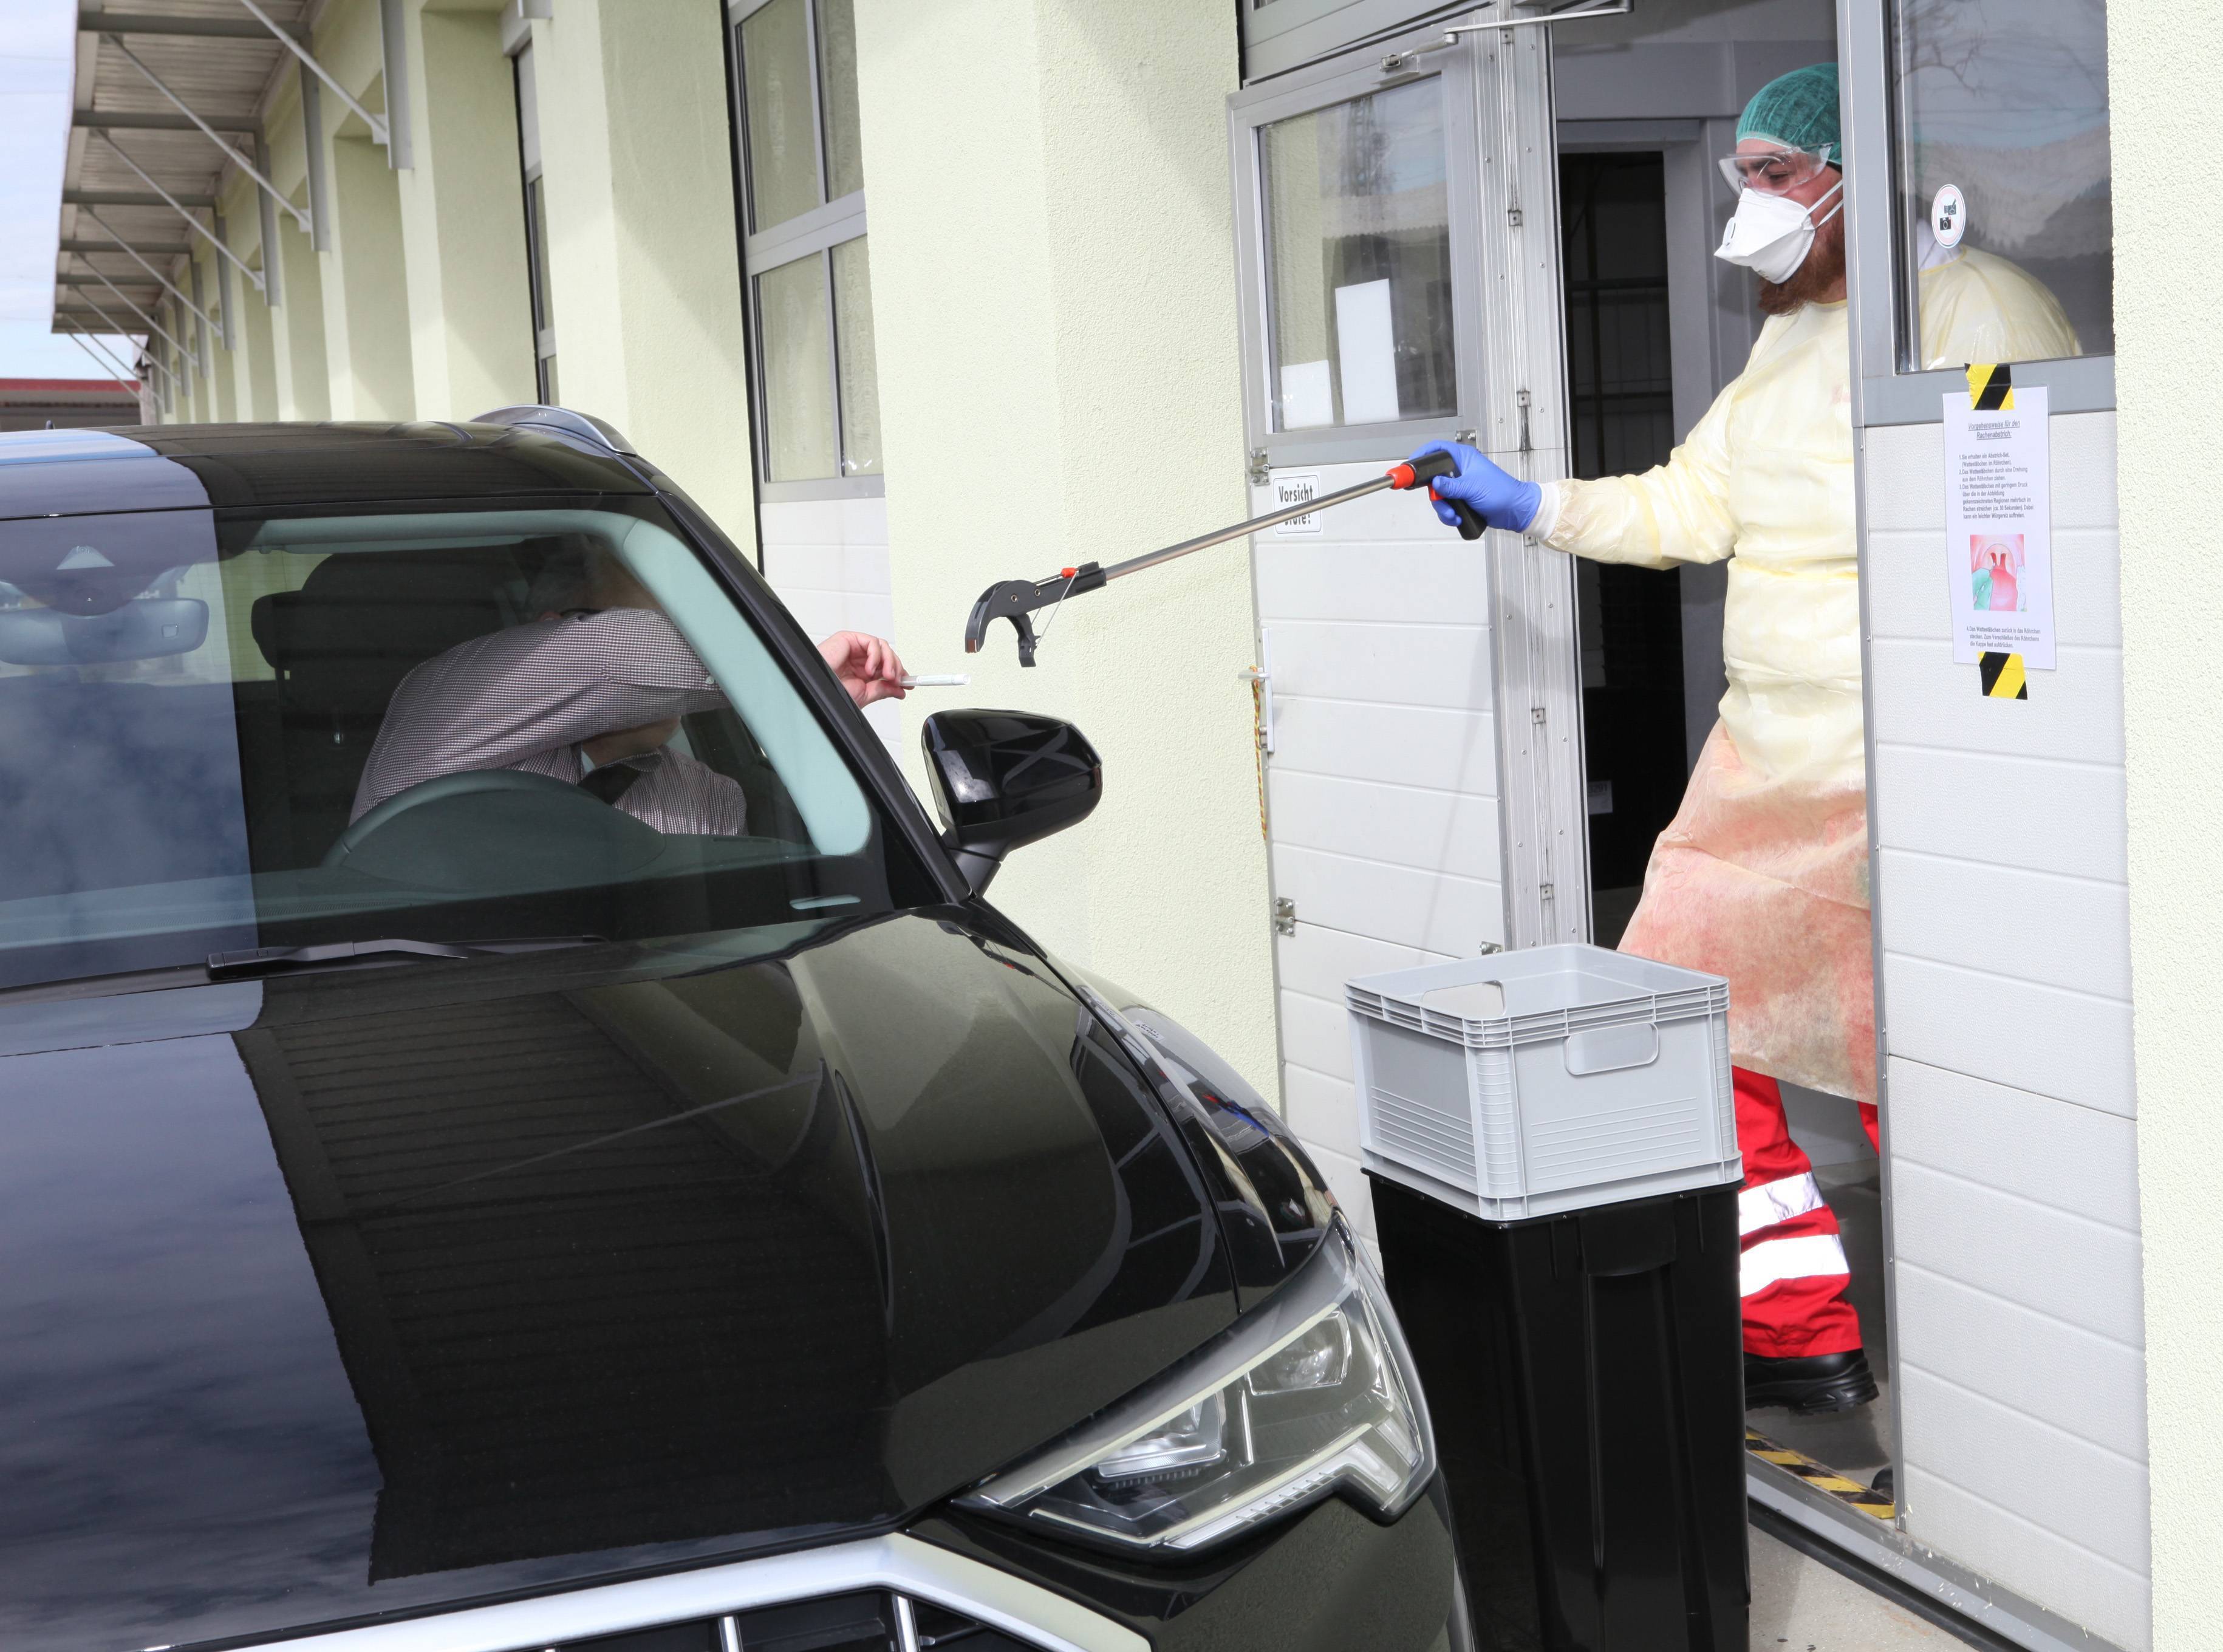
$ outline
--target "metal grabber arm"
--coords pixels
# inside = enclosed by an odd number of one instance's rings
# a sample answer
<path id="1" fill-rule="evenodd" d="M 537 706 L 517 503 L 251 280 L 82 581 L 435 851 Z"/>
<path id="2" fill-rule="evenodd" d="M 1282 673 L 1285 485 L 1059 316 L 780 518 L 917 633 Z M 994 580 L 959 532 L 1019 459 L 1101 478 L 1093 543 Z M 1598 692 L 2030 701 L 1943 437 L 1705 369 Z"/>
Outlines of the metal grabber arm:
<path id="1" fill-rule="evenodd" d="M 1407 490 L 1456 473 L 1456 461 L 1448 454 L 1438 451 L 1393 466 L 1382 476 L 1105 567 L 1093 562 L 1067 568 L 1042 581 L 1011 580 L 993 584 L 976 601 L 967 623 L 964 647 L 968 654 L 979 652 L 990 623 L 998 619 L 1010 620 L 1017 634 L 1020 665 L 1033 667 L 1038 639 L 1030 616 L 1033 612 L 1099 590 L 1112 581 L 1277 524 L 1385 489 Z M 1462 537 L 1471 541 L 1482 536 L 1485 525 L 1465 502 L 1451 499 Z"/>

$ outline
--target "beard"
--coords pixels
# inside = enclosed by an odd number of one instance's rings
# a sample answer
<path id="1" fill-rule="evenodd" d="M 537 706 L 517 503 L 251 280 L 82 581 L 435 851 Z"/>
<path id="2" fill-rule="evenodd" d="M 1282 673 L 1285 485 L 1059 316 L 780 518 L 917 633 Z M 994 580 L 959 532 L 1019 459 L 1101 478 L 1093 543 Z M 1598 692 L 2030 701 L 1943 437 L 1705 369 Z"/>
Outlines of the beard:
<path id="1" fill-rule="evenodd" d="M 1784 282 L 1759 281 L 1758 306 L 1763 314 L 1771 317 L 1790 314 L 1809 302 L 1831 301 L 1842 295 L 1840 287 L 1846 273 L 1842 211 L 1838 212 L 1817 230 L 1815 241 L 1802 265 Z"/>

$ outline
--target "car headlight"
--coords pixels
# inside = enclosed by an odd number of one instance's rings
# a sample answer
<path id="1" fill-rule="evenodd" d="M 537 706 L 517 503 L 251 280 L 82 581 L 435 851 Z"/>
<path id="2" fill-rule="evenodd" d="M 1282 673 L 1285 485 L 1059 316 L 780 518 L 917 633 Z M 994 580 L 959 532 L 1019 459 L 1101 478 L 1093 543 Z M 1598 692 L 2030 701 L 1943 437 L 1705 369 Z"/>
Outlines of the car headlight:
<path id="1" fill-rule="evenodd" d="M 1339 1220 L 1293 1279 L 1220 1337 L 1108 1411 L 958 1499 L 964 1505 L 1143 1550 L 1194 1551 L 1339 1491 L 1386 1518 L 1401 1514 L 1432 1477 L 1435 1456 L 1426 1409 L 1404 1341 L 1379 1279 Z"/>

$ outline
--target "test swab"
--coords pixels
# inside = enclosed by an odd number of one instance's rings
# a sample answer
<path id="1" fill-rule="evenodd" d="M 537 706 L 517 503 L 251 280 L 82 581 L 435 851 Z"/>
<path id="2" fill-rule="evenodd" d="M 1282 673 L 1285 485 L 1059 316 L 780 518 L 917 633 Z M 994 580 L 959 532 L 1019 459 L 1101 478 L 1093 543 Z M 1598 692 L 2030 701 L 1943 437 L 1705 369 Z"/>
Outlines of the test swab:
<path id="1" fill-rule="evenodd" d="M 900 684 L 904 689 L 969 685 L 970 673 L 946 673 L 941 674 L 922 673 L 905 675 L 899 679 Z"/>

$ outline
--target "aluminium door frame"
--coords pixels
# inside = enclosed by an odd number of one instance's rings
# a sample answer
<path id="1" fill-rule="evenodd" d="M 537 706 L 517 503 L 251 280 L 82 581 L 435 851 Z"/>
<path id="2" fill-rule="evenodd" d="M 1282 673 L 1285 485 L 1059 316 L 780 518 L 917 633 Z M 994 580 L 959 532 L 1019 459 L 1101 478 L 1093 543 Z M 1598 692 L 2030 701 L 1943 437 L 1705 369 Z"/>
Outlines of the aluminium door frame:
<path id="1" fill-rule="evenodd" d="M 1836 0 L 1842 110 L 1848 152 L 1885 160 L 1850 170 L 1845 198 L 1856 552 L 1864 704 L 1864 761 L 1871 783 L 1876 770 L 1875 719 L 1865 712 L 1873 681 L 1867 501 L 1867 430 L 1893 425 L 1940 422 L 1943 394 L 1966 385 L 1960 371 L 1901 372 L 1895 359 L 1902 318 L 1897 298 L 1899 244 L 1889 85 L 1892 66 L 1885 0 Z M 1889 1525 L 1841 1505 L 1771 1466 L 1748 1459 L 1748 1489 L 1754 1501 L 1860 1562 L 2016 1645 L 2043 1652 L 2109 1652 L 2110 1643 L 2072 1621 L 1980 1574 L 1907 1534 L 1903 1508 Z M 1899 1313 L 1888 1020 L 1883 991 L 1888 895 L 1878 848 L 1876 793 L 1872 783 L 1867 791 L 1880 1201 L 1884 1245 L 1886 1334 L 1894 1366 L 1903 1355 Z M 2013 364 L 2016 380 L 2050 388 L 2053 413 L 2113 409 L 2115 402 L 2112 356 Z M 1905 1489 L 1904 1386 L 1893 1369 L 1891 1397 L 1894 1484 Z"/>
<path id="2" fill-rule="evenodd" d="M 1568 475 L 1565 323 L 1548 29 L 1488 29 L 1445 47 L 1439 22 L 1278 77 L 1231 96 L 1229 115 L 1244 414 L 1255 480 L 1273 468 L 1394 459 L 1426 440 L 1457 437 L 1474 443 L 1516 475 L 1546 482 Z M 1376 92 L 1433 79 L 1439 85 L 1443 112 L 1458 409 L 1452 416 L 1282 432 L 1271 429 L 1270 317 L 1258 131 L 1266 125 Z M 1528 537 L 1493 531 L 1477 545 L 1487 558 L 1505 946 L 1511 948 L 1590 938 L 1590 911 L 1585 772 L 1573 560 Z"/>

